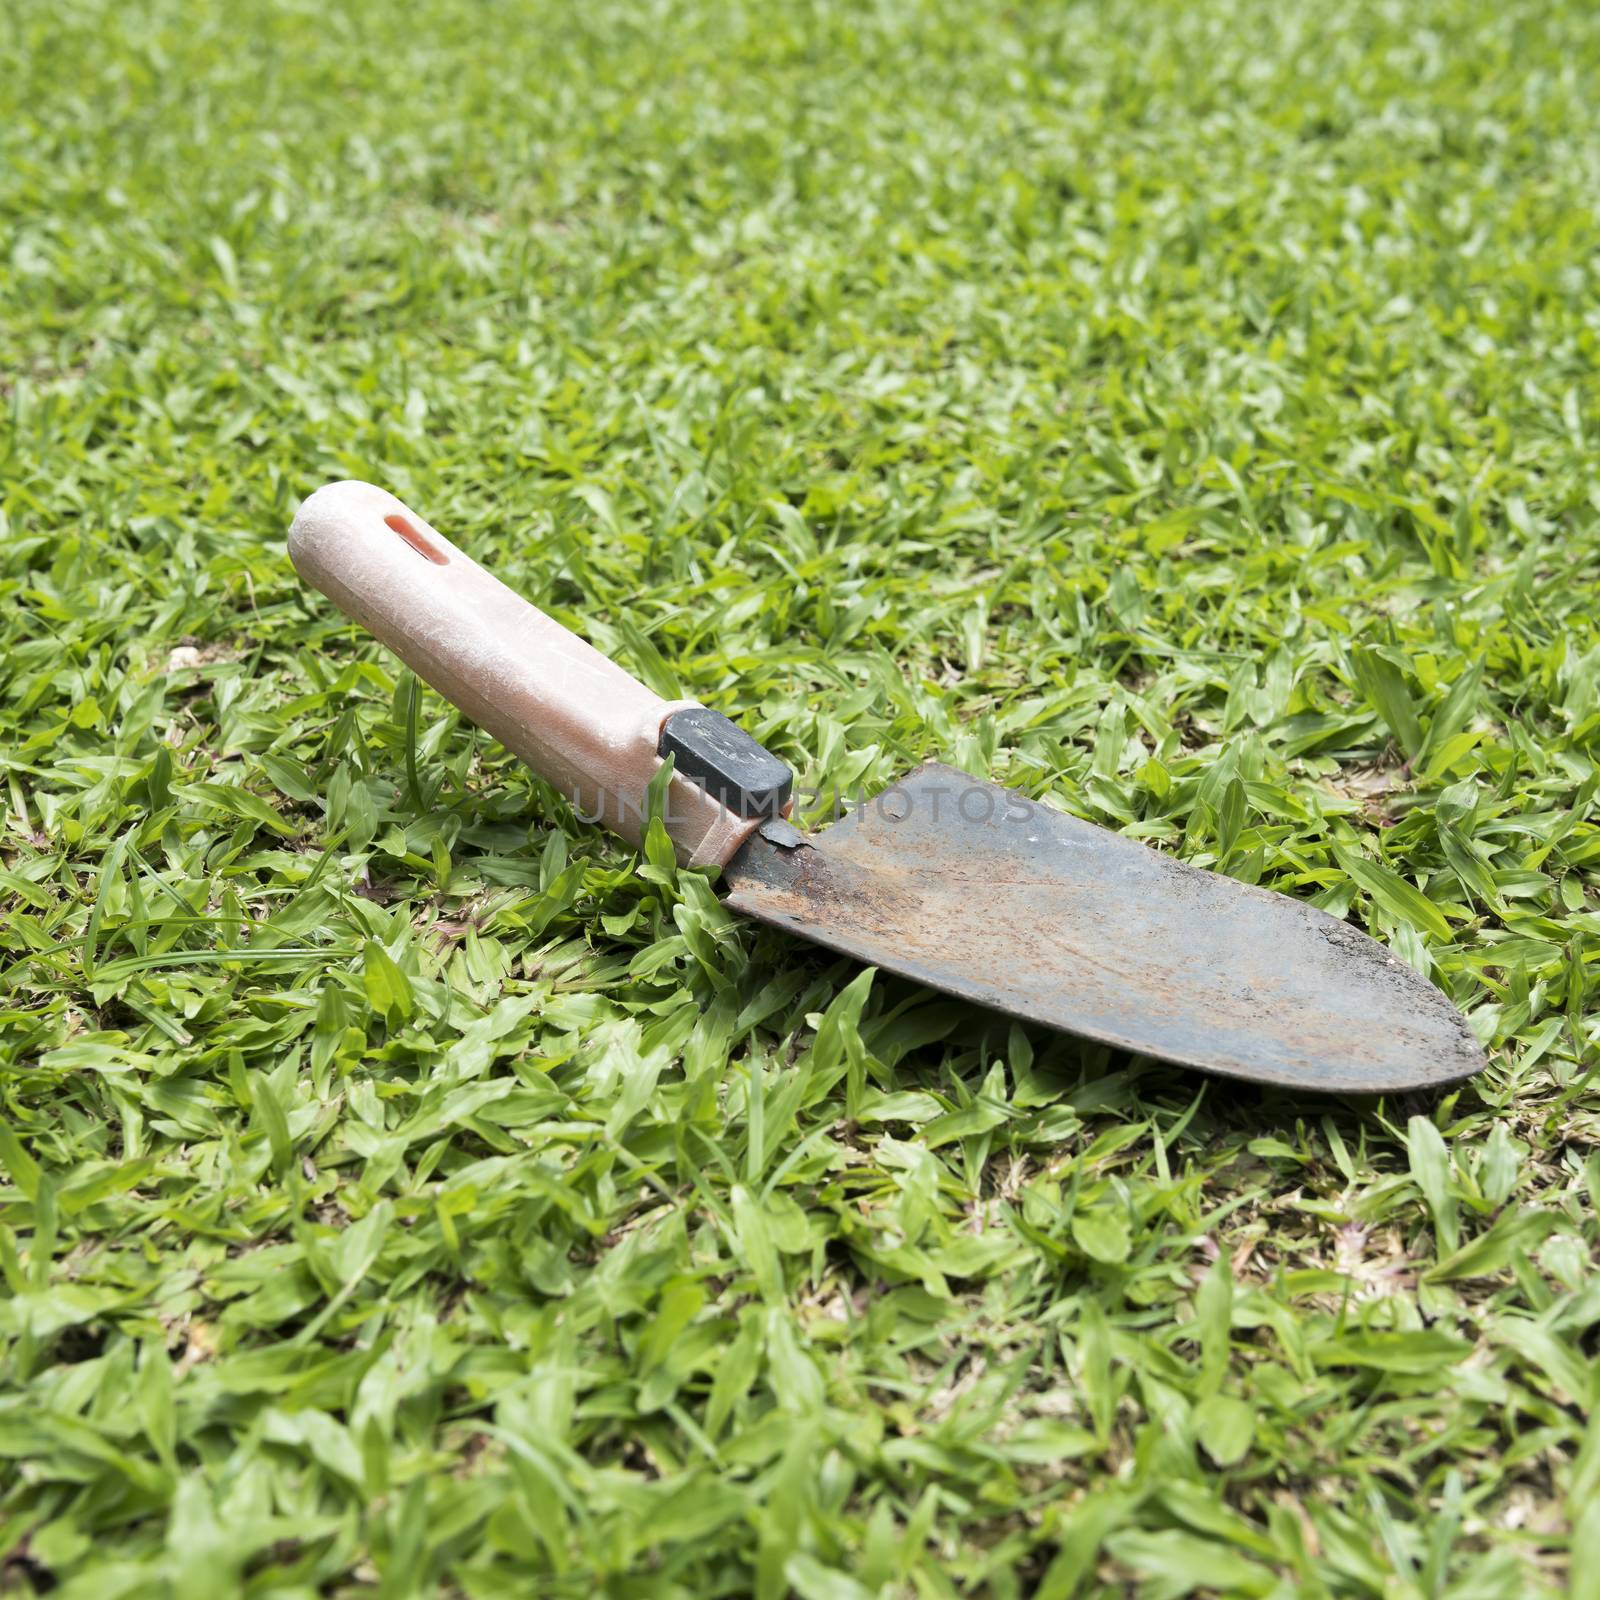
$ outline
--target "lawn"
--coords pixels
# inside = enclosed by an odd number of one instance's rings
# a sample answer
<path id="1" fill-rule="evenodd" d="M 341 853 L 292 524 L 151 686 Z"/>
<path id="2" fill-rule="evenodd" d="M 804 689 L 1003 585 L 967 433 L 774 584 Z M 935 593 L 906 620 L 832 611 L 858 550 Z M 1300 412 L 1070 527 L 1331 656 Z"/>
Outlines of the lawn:
<path id="1" fill-rule="evenodd" d="M 0 1272 L 0 1593 L 102 1600 L 404 1596 L 1063 1600 L 1067 1595 L 1600 1596 L 1600 1082 L 1600 487 L 1592 457 L 1600 420 L 1600 12 L 1578 1 L 956 5 L 952 0 L 581 3 L 15 0 L 0 13 Z M 932 755 L 1204 865 L 1346 914 L 1448 990 L 1491 1052 L 1490 1070 L 1446 1096 L 1351 1102 L 1247 1088 L 1013 1025 L 731 919 L 698 875 L 644 862 L 594 829 L 293 576 L 283 535 L 301 497 L 343 476 L 374 479 L 654 687 L 726 709 L 816 787 L 868 791 Z"/>

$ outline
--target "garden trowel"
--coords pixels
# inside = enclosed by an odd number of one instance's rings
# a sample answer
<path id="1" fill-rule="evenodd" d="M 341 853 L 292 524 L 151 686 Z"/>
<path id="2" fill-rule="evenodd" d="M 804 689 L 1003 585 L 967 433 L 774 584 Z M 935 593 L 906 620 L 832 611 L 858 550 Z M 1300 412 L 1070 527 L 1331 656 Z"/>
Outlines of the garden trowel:
<path id="1" fill-rule="evenodd" d="M 995 1010 L 1134 1052 L 1242 1079 L 1313 1090 L 1367 1093 L 1433 1087 L 1470 1076 L 1486 1064 L 1472 1031 L 1444 994 L 1384 947 L 1344 922 L 1289 897 L 1203 871 L 1010 790 L 928 762 L 822 831 L 802 832 L 788 821 L 794 779 L 788 767 L 724 715 L 691 701 L 665 701 L 489 574 L 387 491 L 351 480 L 326 486 L 303 503 L 288 537 L 296 570 L 589 816 L 638 845 L 647 823 L 646 790 L 668 756 L 674 763 L 658 811 L 683 863 L 720 869 L 730 909 L 847 955 Z"/>

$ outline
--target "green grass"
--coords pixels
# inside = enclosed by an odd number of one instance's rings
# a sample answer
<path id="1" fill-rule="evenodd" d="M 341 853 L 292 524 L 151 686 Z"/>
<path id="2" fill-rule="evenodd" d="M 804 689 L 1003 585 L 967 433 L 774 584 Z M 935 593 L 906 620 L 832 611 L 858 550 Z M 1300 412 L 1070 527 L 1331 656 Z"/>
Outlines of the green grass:
<path id="1" fill-rule="evenodd" d="M 1600 1596 L 1600 1322 L 1596 755 L 1600 748 L 1599 12 L 1581 3 L 809 4 L 235 4 L 22 0 L 0 11 L 0 749 L 6 804 L 0 867 L 0 1592 L 85 1597 L 907 1596 Z M 384 482 L 524 592 L 652 682 L 729 710 L 816 784 L 872 787 L 933 754 L 1209 866 L 1348 914 L 1449 990 L 1493 1054 L 1489 1072 L 1442 1100 L 1349 1103 L 1255 1091 L 1016 1028 L 728 919 L 699 878 L 640 866 L 427 693 L 293 578 L 282 536 L 301 496 L 349 474 Z"/>

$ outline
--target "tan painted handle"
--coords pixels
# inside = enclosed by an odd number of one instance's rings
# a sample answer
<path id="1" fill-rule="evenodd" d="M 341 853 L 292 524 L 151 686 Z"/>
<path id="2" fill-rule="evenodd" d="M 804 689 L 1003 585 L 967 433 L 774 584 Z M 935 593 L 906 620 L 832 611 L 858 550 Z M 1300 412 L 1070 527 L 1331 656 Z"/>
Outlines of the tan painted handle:
<path id="1" fill-rule="evenodd" d="M 328 485 L 304 501 L 289 532 L 290 556 L 299 575 L 382 641 L 424 680 L 500 741 L 590 817 L 597 817 L 634 845 L 641 839 L 647 786 L 661 764 L 656 745 L 667 715 L 696 701 L 664 701 L 586 643 L 534 607 L 464 554 L 391 493 L 353 479 Z M 666 797 L 664 820 L 680 859 L 697 866 L 725 864 L 755 827 L 687 778 L 675 773 Z"/>

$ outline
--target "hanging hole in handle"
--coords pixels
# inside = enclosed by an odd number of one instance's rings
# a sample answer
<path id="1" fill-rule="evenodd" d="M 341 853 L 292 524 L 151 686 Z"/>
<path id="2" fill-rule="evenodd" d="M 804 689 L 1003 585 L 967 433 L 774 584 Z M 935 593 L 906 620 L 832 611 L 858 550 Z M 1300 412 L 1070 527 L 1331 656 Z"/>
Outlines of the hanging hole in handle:
<path id="1" fill-rule="evenodd" d="M 449 558 L 431 542 L 424 533 L 413 525 L 409 519 L 399 514 L 391 514 L 384 517 L 385 524 L 411 548 L 427 560 L 436 565 L 446 565 Z"/>

